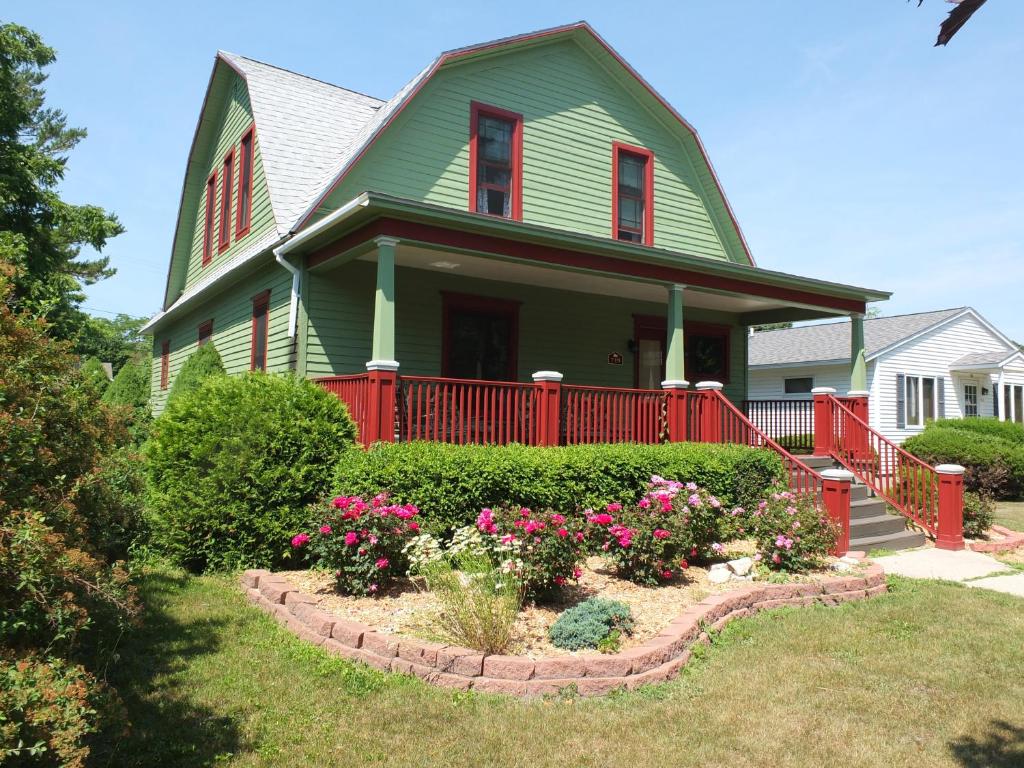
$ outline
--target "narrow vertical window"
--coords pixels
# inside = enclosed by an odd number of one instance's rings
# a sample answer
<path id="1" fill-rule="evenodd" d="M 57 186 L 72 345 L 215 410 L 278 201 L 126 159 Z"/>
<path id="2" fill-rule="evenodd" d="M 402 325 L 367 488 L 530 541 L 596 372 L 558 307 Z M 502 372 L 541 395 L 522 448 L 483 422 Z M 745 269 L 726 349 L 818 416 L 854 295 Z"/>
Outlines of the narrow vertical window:
<path id="1" fill-rule="evenodd" d="M 160 376 L 160 390 L 166 390 L 169 382 L 169 366 L 170 344 L 170 340 L 163 340 L 161 347 Z"/>
<path id="2" fill-rule="evenodd" d="M 202 250 L 202 265 L 205 266 L 212 260 L 214 243 L 214 226 L 216 195 L 216 171 L 208 179 L 206 187 L 206 194 L 205 217 Z"/>
<path id="3" fill-rule="evenodd" d="M 198 326 L 198 346 L 203 346 L 212 340 L 213 326 L 213 320 L 208 320 Z"/>
<path id="4" fill-rule="evenodd" d="M 646 149 L 613 143 L 612 223 L 615 239 L 653 246 L 653 154 Z"/>
<path id="5" fill-rule="evenodd" d="M 236 224 L 236 240 L 249 232 L 251 224 L 254 148 L 254 129 L 250 128 L 242 137 L 240 145 L 240 153 L 238 179 L 238 190 Z"/>
<path id="6" fill-rule="evenodd" d="M 470 156 L 470 210 L 515 220 L 522 220 L 522 115 L 483 105 L 474 102 L 471 107 Z"/>
<path id="7" fill-rule="evenodd" d="M 232 149 L 224 159 L 221 172 L 221 192 L 219 234 L 219 252 L 222 252 L 229 247 L 231 236 L 231 212 L 233 192 L 234 158 L 234 149 Z"/>
<path id="8" fill-rule="evenodd" d="M 252 298 L 251 360 L 250 370 L 266 371 L 268 334 L 269 307 L 270 291 L 268 290 Z"/>

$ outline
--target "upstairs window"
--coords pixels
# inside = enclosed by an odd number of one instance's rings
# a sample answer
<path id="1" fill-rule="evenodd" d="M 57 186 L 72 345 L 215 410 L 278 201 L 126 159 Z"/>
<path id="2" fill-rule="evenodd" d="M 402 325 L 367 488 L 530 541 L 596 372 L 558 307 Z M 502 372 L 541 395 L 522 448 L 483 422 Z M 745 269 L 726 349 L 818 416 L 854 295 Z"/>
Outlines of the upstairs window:
<path id="1" fill-rule="evenodd" d="M 613 228 L 616 239 L 648 245 L 653 245 L 653 154 L 647 150 L 615 143 L 613 147 Z"/>
<path id="2" fill-rule="evenodd" d="M 240 145 L 240 154 L 238 180 L 238 193 L 236 227 L 236 240 L 249 232 L 251 224 L 254 148 L 254 129 L 250 128 L 242 137 Z"/>
<path id="3" fill-rule="evenodd" d="M 202 250 L 202 265 L 205 266 L 212 260 L 214 243 L 213 239 L 214 235 L 214 225 L 216 194 L 216 172 L 209 177 L 206 186 L 206 194 L 205 217 Z"/>
<path id="4" fill-rule="evenodd" d="M 160 390 L 166 390 L 169 382 L 169 366 L 170 344 L 170 340 L 163 340 L 161 347 L 160 376 Z"/>
<path id="5" fill-rule="evenodd" d="M 522 220 L 522 116 L 508 111 L 473 103 L 471 107 L 470 162 L 470 210 L 515 220 Z"/>
<path id="6" fill-rule="evenodd" d="M 213 320 L 208 320 L 198 326 L 198 346 L 203 346 L 212 340 L 213 326 Z"/>
<path id="7" fill-rule="evenodd" d="M 219 252 L 223 252 L 230 245 L 231 233 L 231 213 L 233 185 L 234 161 L 234 149 L 232 149 L 224 159 L 221 172 L 221 196 L 219 230 Z"/>
<path id="8" fill-rule="evenodd" d="M 251 353 L 250 370 L 266 371 L 268 331 L 269 307 L 270 291 L 268 290 L 252 298 Z"/>

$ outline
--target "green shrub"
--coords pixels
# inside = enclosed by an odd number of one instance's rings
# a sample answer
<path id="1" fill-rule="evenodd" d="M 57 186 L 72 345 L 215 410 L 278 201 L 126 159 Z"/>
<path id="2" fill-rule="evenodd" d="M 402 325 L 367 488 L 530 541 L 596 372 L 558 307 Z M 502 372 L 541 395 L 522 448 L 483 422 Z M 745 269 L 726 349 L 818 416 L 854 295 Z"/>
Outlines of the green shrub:
<path id="1" fill-rule="evenodd" d="M 219 353 L 212 342 L 197 347 L 195 352 L 187 359 L 175 377 L 168 398 L 168 402 L 174 399 L 197 389 L 206 378 L 226 373 Z"/>
<path id="2" fill-rule="evenodd" d="M 632 634 L 633 622 L 629 606 L 622 602 L 599 598 L 592 598 L 563 612 L 548 631 L 553 646 L 567 650 L 596 649 L 614 632 Z"/>
<path id="3" fill-rule="evenodd" d="M 106 370 L 101 361 L 95 357 L 90 357 L 82 361 L 79 371 L 81 376 L 88 386 L 97 397 L 103 395 L 111 383 Z"/>
<path id="4" fill-rule="evenodd" d="M 148 523 L 144 513 L 145 501 L 145 477 L 142 457 L 135 447 L 123 447 L 115 450 L 100 460 L 94 472 L 82 481 L 80 492 L 79 508 L 87 529 L 86 535 L 97 551 L 110 561 L 127 559 L 132 548 L 145 543 L 148 536 Z"/>
<path id="5" fill-rule="evenodd" d="M 968 489 L 996 499 L 1013 499 L 1024 493 L 1024 445 L 995 433 L 1014 434 L 1015 425 L 1009 425 L 1010 429 L 999 426 L 1000 422 L 978 419 L 931 423 L 922 433 L 907 440 L 902 447 L 929 464 L 954 463 L 965 467 L 964 483 Z"/>
<path id="6" fill-rule="evenodd" d="M 324 497 L 329 489 L 331 470 L 354 445 L 356 429 L 343 403 L 313 383 L 284 376 L 255 372 L 240 376 L 209 376 L 198 388 L 172 400 L 153 426 L 145 448 L 149 503 L 154 517 L 153 543 L 175 562 L 196 571 L 277 566 L 290 556 L 289 539 L 304 528 L 310 517 L 308 506 Z"/>
<path id="7" fill-rule="evenodd" d="M 380 443 L 368 451 L 346 454 L 336 471 L 333 491 L 348 495 L 367 495 L 386 488 L 397 502 L 416 504 L 431 531 L 444 532 L 474 523 L 481 509 L 506 504 L 553 510 L 567 514 L 579 508 L 601 508 L 611 502 L 634 503 L 644 494 L 652 474 L 695 483 L 719 498 L 724 505 L 754 505 L 767 487 L 784 477 L 781 460 L 771 451 L 740 446 L 687 443 L 656 445 L 592 445 L 551 448 L 516 445 L 500 446 L 458 446 L 434 442 Z"/>
<path id="8" fill-rule="evenodd" d="M 928 426 L 934 429 L 952 429 L 958 431 L 993 436 L 1024 447 L 1024 425 L 1015 422 L 1003 421 L 993 418 L 967 418 L 965 419 L 950 419 L 931 422 Z"/>
<path id="9" fill-rule="evenodd" d="M 151 383 L 151 364 L 149 359 L 137 361 L 130 361 L 123 366 L 103 394 L 102 400 L 109 405 L 123 408 L 129 432 L 133 443 L 141 444 L 146 438 L 151 417 L 149 404 Z"/>
<path id="10" fill-rule="evenodd" d="M 991 498 L 972 492 L 965 492 L 963 506 L 963 536 L 974 539 L 983 538 L 991 527 L 994 519 L 995 506 Z"/>

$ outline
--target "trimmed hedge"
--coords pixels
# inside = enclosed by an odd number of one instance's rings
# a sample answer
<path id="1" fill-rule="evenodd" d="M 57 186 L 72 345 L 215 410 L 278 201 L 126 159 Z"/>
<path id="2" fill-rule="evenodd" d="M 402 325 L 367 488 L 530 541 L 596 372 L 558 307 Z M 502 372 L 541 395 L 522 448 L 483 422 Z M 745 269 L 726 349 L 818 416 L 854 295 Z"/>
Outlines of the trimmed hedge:
<path id="1" fill-rule="evenodd" d="M 226 373 L 220 354 L 212 342 L 199 346 L 187 359 L 174 379 L 168 397 L 168 403 L 181 396 L 197 389 L 206 378 Z"/>
<path id="2" fill-rule="evenodd" d="M 905 449 L 929 464 L 954 463 L 965 467 L 965 484 L 968 489 L 998 499 L 1011 499 L 1024 495 L 1024 427 L 991 419 L 940 420 L 929 424 L 923 432 L 907 440 L 903 445 Z"/>
<path id="3" fill-rule="evenodd" d="M 439 442 L 379 443 L 368 451 L 345 454 L 335 473 L 334 491 L 342 494 L 371 496 L 383 489 L 391 493 L 396 502 L 416 504 L 430 530 L 444 532 L 473 523 L 482 508 L 509 504 L 566 512 L 581 508 L 596 508 L 612 502 L 634 503 L 644 494 L 652 474 L 700 485 L 728 505 L 753 506 L 767 487 L 785 477 L 780 457 L 769 451 L 740 446 L 681 443 L 657 445 L 609 444 L 563 447 L 447 445 Z"/>

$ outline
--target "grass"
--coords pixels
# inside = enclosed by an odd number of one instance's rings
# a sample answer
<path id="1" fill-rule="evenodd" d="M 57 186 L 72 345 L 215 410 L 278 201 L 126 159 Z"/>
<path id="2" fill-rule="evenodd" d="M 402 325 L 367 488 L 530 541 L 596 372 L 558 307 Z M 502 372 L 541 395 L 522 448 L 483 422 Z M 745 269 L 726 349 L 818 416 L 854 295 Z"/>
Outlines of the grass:
<path id="1" fill-rule="evenodd" d="M 1024 531 L 1024 500 L 1019 501 L 1000 501 L 996 503 L 996 510 L 994 522 L 1016 531 Z"/>
<path id="2" fill-rule="evenodd" d="M 531 702 L 435 689 L 411 678 L 383 674 L 338 660 L 294 638 L 243 599 L 232 578 L 191 577 L 158 568 L 145 577 L 146 624 L 124 641 L 120 662 L 108 675 L 124 700 L 132 723 L 125 737 L 100 745 L 98 765 L 192 768 L 199 766 L 522 766 L 701 765 L 716 764 L 792 766 L 1007 766 L 1024 764 L 1024 643 L 1024 603 L 1010 596 L 943 583 L 893 580 L 888 596 L 835 608 L 783 609 L 731 624 L 676 682 L 596 701 L 564 697 Z"/>

